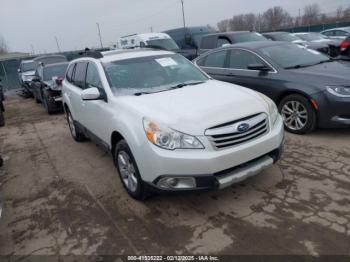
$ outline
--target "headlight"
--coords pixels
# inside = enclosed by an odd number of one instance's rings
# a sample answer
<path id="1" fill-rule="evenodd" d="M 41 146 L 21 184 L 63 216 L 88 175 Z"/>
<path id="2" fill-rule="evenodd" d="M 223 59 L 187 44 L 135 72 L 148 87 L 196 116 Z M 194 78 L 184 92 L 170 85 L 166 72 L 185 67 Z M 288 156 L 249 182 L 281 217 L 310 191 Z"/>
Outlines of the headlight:
<path id="1" fill-rule="evenodd" d="M 24 81 L 32 81 L 33 77 L 34 76 L 29 75 L 25 75 L 27 76 L 24 76 Z"/>
<path id="2" fill-rule="evenodd" d="M 339 97 L 350 97 L 350 87 L 338 86 L 327 86 L 327 91 L 332 94 Z"/>
<path id="3" fill-rule="evenodd" d="M 145 132 L 147 137 L 150 142 L 162 148 L 170 150 L 179 149 L 203 149 L 204 147 L 200 141 L 196 137 L 185 134 L 174 130 L 170 128 L 166 127 L 147 119 L 143 119 L 143 123 Z"/>
<path id="4" fill-rule="evenodd" d="M 278 110 L 276 105 L 270 98 L 265 95 L 261 93 L 257 92 L 262 99 L 267 103 L 268 107 L 268 109 L 271 120 L 272 125 L 274 125 L 277 119 L 278 115 Z"/>

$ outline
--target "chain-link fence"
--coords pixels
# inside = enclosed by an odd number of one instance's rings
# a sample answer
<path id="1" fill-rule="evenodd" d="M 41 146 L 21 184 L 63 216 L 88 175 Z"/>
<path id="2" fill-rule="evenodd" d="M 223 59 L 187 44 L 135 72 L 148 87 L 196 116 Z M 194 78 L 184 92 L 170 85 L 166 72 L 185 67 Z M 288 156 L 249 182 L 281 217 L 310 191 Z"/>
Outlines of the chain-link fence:
<path id="1" fill-rule="evenodd" d="M 347 27 L 350 26 L 350 22 L 337 22 L 333 23 L 324 24 L 310 25 L 297 27 L 287 28 L 281 29 L 281 31 L 292 32 L 290 33 L 305 32 L 320 32 L 324 30 L 335 28 L 343 27 Z"/>

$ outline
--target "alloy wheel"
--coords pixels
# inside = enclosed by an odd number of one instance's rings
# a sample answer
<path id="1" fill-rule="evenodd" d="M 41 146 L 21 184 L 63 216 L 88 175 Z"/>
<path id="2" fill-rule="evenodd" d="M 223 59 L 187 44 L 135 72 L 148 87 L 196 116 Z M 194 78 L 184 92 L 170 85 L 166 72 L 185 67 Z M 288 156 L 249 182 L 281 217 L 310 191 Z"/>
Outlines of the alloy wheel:
<path id="1" fill-rule="evenodd" d="M 118 153 L 117 160 L 120 175 L 124 184 L 131 192 L 135 192 L 136 191 L 138 186 L 138 182 L 134 165 L 129 155 L 125 151 L 121 151 Z"/>
<path id="2" fill-rule="evenodd" d="M 300 130 L 305 127 L 308 121 L 308 115 L 306 107 L 301 103 L 298 101 L 287 101 L 283 106 L 281 112 L 284 122 L 287 127 L 292 130 Z"/>

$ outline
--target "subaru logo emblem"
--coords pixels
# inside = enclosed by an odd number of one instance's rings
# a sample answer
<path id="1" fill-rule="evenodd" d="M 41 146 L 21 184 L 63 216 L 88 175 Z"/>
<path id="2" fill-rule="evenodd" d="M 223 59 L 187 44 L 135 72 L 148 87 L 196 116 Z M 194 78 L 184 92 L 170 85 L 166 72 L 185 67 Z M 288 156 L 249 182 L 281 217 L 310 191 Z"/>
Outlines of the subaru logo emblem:
<path id="1" fill-rule="evenodd" d="M 241 133 L 248 131 L 250 127 L 249 124 L 245 123 L 241 123 L 243 124 L 239 124 L 237 128 L 237 131 Z"/>

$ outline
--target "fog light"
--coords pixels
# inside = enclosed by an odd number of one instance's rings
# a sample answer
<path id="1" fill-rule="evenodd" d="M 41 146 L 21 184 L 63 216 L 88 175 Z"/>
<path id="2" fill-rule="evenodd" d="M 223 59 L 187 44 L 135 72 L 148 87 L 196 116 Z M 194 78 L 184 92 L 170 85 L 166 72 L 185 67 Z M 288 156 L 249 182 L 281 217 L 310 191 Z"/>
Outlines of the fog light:
<path id="1" fill-rule="evenodd" d="M 157 184 L 160 188 L 167 189 L 187 189 L 194 188 L 196 187 L 196 183 L 194 178 L 192 177 L 162 177 L 157 183 Z"/>

